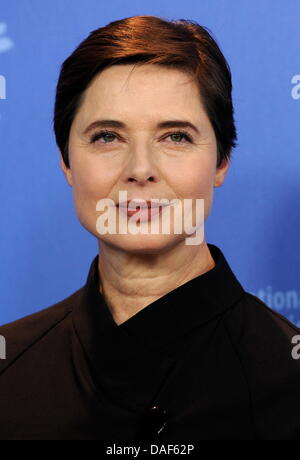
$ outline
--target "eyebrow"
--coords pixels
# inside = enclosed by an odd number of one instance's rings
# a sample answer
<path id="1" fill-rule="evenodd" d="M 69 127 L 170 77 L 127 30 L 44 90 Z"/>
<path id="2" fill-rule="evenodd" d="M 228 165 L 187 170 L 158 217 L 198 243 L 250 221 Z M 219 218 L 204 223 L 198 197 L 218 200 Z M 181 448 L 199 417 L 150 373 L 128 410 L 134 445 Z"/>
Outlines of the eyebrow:
<path id="1" fill-rule="evenodd" d="M 93 122 L 84 130 L 83 134 L 85 135 L 92 131 L 93 129 L 102 127 L 103 128 L 115 128 L 126 129 L 126 124 L 123 122 L 117 120 L 101 119 Z M 186 120 L 165 120 L 167 121 L 162 121 L 157 124 L 157 129 L 172 128 L 190 128 L 200 135 L 200 133 L 197 127 L 192 123 Z"/>

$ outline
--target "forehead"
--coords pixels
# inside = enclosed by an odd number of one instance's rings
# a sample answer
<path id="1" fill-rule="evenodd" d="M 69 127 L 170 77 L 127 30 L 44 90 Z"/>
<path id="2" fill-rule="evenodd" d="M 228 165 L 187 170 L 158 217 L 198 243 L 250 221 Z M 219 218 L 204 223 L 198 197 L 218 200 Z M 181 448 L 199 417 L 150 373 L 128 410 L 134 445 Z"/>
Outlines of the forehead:
<path id="1" fill-rule="evenodd" d="M 136 66 L 132 64 L 115 65 L 105 69 L 94 78 L 92 82 L 86 90 L 79 115 L 80 119 L 85 120 L 95 116 L 104 116 L 124 118 L 130 119 L 131 116 L 145 119 L 148 117 L 161 118 L 162 114 L 175 116 L 194 116 L 199 117 L 204 111 L 198 87 L 189 74 L 179 70 L 165 68 L 157 65 L 147 64 Z"/>

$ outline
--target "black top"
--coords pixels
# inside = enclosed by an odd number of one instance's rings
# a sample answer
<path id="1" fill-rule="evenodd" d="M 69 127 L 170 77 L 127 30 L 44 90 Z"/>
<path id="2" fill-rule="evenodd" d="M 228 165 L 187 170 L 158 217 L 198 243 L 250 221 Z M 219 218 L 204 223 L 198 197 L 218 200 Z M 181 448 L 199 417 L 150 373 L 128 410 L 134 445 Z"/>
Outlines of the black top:
<path id="1" fill-rule="evenodd" d="M 216 264 L 213 269 L 183 284 L 146 307 L 120 325 L 116 324 L 99 290 L 98 254 L 92 262 L 86 284 L 66 299 L 41 311 L 0 327 L 0 334 L 6 338 L 6 359 L 0 360 L 0 440 L 105 440 L 120 441 L 141 439 L 166 441 L 179 440 L 285 440 L 300 439 L 300 361 L 292 358 L 292 337 L 300 334 L 300 330 L 281 315 L 271 309 L 255 296 L 245 291 L 231 270 L 221 250 L 215 245 L 207 244 Z"/>

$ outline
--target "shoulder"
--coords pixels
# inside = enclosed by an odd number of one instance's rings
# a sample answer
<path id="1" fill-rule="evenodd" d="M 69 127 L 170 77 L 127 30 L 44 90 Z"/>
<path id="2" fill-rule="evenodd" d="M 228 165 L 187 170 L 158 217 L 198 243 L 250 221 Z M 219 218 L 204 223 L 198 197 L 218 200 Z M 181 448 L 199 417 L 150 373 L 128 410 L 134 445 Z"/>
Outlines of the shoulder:
<path id="1" fill-rule="evenodd" d="M 295 345 L 295 338 L 300 338 L 300 329 L 283 316 L 269 307 L 257 297 L 252 294 L 246 292 L 242 299 L 229 311 L 224 319 L 224 323 L 230 340 L 245 374 L 247 380 L 251 389 L 260 403 L 271 398 L 277 399 L 277 404 L 281 404 L 288 399 L 293 403 L 285 405 L 292 411 L 292 404 L 300 411 L 300 357 L 293 352 Z M 300 419 L 297 423 L 298 434 L 300 435 Z"/>
<path id="2" fill-rule="evenodd" d="M 224 318 L 224 323 L 229 339 L 249 382 L 257 385 L 267 392 L 275 392 L 277 387 L 280 393 L 284 385 L 289 386 L 300 401 L 300 356 L 295 353 L 296 340 L 300 340 L 300 329 L 283 316 L 269 307 L 253 294 L 247 293 L 227 314 Z"/>
<path id="3" fill-rule="evenodd" d="M 0 326 L 0 336 L 5 347 L 5 359 L 0 359 L 0 374 L 13 362 L 34 344 L 44 337 L 57 326 L 61 325 L 72 312 L 80 300 L 83 289 L 82 287 L 64 299 L 48 307 L 34 313 L 21 318 L 9 323 Z"/>
<path id="4" fill-rule="evenodd" d="M 300 369 L 300 361 L 296 364 L 292 358 L 292 353 L 295 342 L 295 337 L 300 336 L 300 329 L 285 317 L 272 309 L 268 306 L 260 299 L 251 293 L 245 292 L 245 294 L 227 313 L 224 317 L 224 322 L 229 336 L 236 349 L 243 357 L 245 362 L 255 360 L 257 366 L 260 361 L 263 366 L 276 361 L 277 363 L 282 362 L 284 367 L 292 367 Z"/>
<path id="5" fill-rule="evenodd" d="M 294 336 L 300 334 L 300 329 L 285 317 L 274 310 L 267 305 L 260 299 L 254 295 L 245 291 L 245 295 L 233 306 L 226 316 L 226 322 L 233 333 L 248 334 L 253 340 L 266 338 L 269 342 L 271 338 L 277 338 L 282 337 L 286 342 L 286 340 L 290 341 Z"/>
<path id="6" fill-rule="evenodd" d="M 273 310 L 253 294 L 246 293 L 240 301 L 234 305 L 224 318 L 225 327 L 240 366 L 248 385 L 250 403 L 258 438 L 268 440 L 277 440 L 300 439 L 300 353 L 295 350 L 295 339 L 300 340 L 300 329 L 280 314 Z"/>

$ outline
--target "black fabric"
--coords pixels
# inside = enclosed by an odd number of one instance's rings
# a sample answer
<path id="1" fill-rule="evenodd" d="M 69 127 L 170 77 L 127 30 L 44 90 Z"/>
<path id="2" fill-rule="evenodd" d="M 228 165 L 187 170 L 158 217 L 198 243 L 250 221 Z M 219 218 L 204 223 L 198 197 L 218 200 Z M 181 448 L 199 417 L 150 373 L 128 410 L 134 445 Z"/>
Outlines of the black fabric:
<path id="1" fill-rule="evenodd" d="M 300 330 L 253 295 L 245 291 L 231 270 L 221 250 L 215 245 L 207 244 L 217 266 L 180 286 L 149 305 L 120 325 L 116 324 L 99 290 L 98 255 L 92 261 L 85 285 L 64 300 L 41 311 L 0 327 L 0 334 L 6 338 L 7 358 L 0 361 L 0 440 L 109 440 L 113 441 L 142 440 L 170 441 L 175 440 L 285 440 L 300 439 L 300 362 L 292 358 L 292 337 L 300 334 Z"/>

